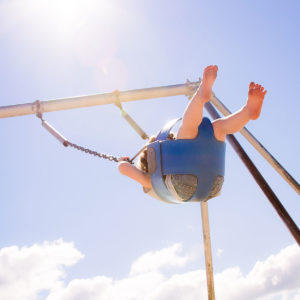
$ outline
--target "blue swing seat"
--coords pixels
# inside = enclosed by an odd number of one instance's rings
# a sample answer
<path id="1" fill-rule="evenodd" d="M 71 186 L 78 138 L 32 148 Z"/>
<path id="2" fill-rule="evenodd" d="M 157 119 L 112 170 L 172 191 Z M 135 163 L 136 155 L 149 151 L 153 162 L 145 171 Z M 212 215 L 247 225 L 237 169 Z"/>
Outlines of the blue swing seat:
<path id="1" fill-rule="evenodd" d="M 197 177 L 197 186 L 194 195 L 186 201 L 191 202 L 197 202 L 209 200 L 216 177 L 223 177 L 225 169 L 225 143 L 215 140 L 212 124 L 208 118 L 203 118 L 198 130 L 198 136 L 194 139 L 188 139 L 166 140 L 171 130 L 181 119 L 176 119 L 167 123 L 157 136 L 155 141 L 147 146 L 149 172 L 151 176 L 152 186 L 158 196 L 164 201 L 171 203 L 181 203 L 182 201 L 175 199 L 168 189 L 165 183 L 165 175 L 190 174 Z"/>

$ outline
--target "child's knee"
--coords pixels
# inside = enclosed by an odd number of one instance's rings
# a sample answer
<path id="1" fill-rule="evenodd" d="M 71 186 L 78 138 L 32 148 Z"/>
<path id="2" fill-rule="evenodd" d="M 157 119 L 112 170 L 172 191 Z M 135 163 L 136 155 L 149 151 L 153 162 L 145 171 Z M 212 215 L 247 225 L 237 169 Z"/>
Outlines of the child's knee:
<path id="1" fill-rule="evenodd" d="M 198 127 L 194 126 L 186 126 L 183 124 L 182 124 L 178 131 L 177 138 L 180 139 L 194 139 L 198 134 Z"/>
<path id="2" fill-rule="evenodd" d="M 213 129 L 214 131 L 214 135 L 217 140 L 220 141 L 224 142 L 226 137 L 226 131 L 224 130 L 223 121 L 222 119 L 216 119 L 216 120 L 212 122 Z"/>

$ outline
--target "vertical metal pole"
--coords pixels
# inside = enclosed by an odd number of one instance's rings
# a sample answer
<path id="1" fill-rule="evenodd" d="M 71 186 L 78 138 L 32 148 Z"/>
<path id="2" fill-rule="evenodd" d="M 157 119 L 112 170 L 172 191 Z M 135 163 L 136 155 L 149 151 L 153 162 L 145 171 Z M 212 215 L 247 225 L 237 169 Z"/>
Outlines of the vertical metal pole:
<path id="1" fill-rule="evenodd" d="M 206 202 L 201 201 L 201 205 L 202 225 L 205 255 L 206 273 L 207 282 L 208 300 L 215 300 L 214 283 L 213 272 L 212 257 L 211 246 L 210 233 L 209 224 L 208 211 L 208 207 L 207 202 Z"/>

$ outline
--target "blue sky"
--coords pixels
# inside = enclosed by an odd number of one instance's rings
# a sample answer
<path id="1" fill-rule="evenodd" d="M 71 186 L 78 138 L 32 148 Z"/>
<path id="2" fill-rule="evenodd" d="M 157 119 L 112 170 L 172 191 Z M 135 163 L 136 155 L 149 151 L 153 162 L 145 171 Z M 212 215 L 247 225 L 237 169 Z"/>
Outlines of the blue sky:
<path id="1" fill-rule="evenodd" d="M 295 178 L 299 181 L 299 98 L 297 89 L 300 76 L 299 1 L 122 1 L 118 0 L 104 1 L 36 0 L 6 1 L 0 2 L 0 75 L 1 81 L 0 106 L 73 96 L 183 83 L 187 80 L 196 81 L 207 64 L 217 64 L 220 70 L 213 90 L 231 111 L 239 109 L 245 103 L 249 81 L 258 81 L 268 90 L 261 117 L 247 127 Z M 136 183 L 118 174 L 116 165 L 63 147 L 42 128 L 38 119 L 32 115 L 0 120 L 1 164 L 0 260 L 4 269 L 5 255 L 12 255 L 10 270 L 15 270 L 1 298 L 13 299 L 9 287 L 24 286 L 28 274 L 55 273 L 45 286 L 33 283 L 18 299 L 76 299 L 71 284 L 81 279 L 89 280 L 87 285 L 103 275 L 115 282 L 125 280 L 140 260 L 143 271 L 156 294 L 129 294 L 128 298 L 171 299 L 182 299 L 173 280 L 168 282 L 177 296 L 167 294 L 168 289 L 145 267 L 150 261 L 166 279 L 193 274 L 200 283 L 193 288 L 189 287 L 190 300 L 206 290 L 201 276 L 204 266 L 200 209 L 199 204 L 167 205 L 147 197 Z M 226 274 L 236 266 L 245 279 L 250 277 L 258 261 L 264 262 L 266 278 L 276 278 L 257 295 L 245 292 L 245 284 L 232 275 L 233 289 L 246 294 L 223 294 L 224 281 L 216 281 L 216 290 L 221 299 L 241 299 L 240 295 L 265 299 L 300 299 L 299 281 L 289 285 L 285 281 L 298 276 L 297 269 L 275 275 L 267 266 L 272 264 L 268 259 L 273 255 L 279 263 L 295 266 L 299 258 L 299 249 L 288 231 L 232 149 L 227 145 L 225 184 L 221 196 L 209 201 L 214 268 L 216 274 Z M 109 105 L 44 114 L 45 118 L 71 141 L 98 151 L 121 156 L 134 154 L 144 143 L 121 117 L 117 107 Z M 187 103 L 184 96 L 127 103 L 123 106 L 148 134 L 155 133 L 171 118 L 180 117 Z M 271 186 L 296 223 L 300 224 L 299 197 L 238 133 L 236 136 Z M 95 296 L 86 296 L 87 286 L 80 290 L 87 299 L 116 299 L 100 293 L 96 283 Z M 36 261 L 36 270 L 25 254 L 41 252 Z M 66 289 L 59 295 L 51 294 L 60 280 Z M 53 268 L 44 267 L 43 262 L 48 257 L 53 259 Z M 164 256 L 175 258 L 164 263 L 159 263 Z M 57 259 L 56 252 L 66 253 Z M 25 260 L 21 265 L 18 255 Z"/>

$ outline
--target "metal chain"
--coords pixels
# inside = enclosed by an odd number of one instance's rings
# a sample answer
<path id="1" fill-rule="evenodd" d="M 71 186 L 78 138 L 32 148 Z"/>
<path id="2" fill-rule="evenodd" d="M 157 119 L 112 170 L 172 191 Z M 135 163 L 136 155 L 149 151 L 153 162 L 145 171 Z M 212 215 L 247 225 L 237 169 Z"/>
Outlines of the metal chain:
<path id="1" fill-rule="evenodd" d="M 72 143 L 68 141 L 66 142 L 67 146 L 70 146 L 76 149 L 84 152 L 88 154 L 96 156 L 100 158 L 106 159 L 110 161 L 119 162 L 119 159 L 117 157 L 110 155 L 103 154 L 95 151 L 93 151 L 87 148 L 85 148 L 76 144 Z"/>
<path id="2" fill-rule="evenodd" d="M 106 159 L 110 161 L 119 162 L 121 159 L 114 156 L 101 153 L 91 150 L 70 142 L 63 136 L 53 127 L 47 122 L 43 119 L 43 116 L 41 110 L 41 104 L 39 100 L 38 99 L 35 103 L 36 107 L 36 115 L 42 122 L 43 127 L 66 147 L 69 146 L 88 154 L 99 157 L 100 158 Z M 131 159 L 126 159 L 129 163 L 133 164 L 133 160 L 137 155 L 135 157 L 130 160 Z"/>

